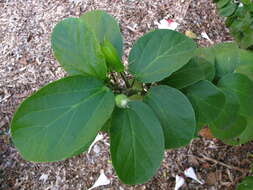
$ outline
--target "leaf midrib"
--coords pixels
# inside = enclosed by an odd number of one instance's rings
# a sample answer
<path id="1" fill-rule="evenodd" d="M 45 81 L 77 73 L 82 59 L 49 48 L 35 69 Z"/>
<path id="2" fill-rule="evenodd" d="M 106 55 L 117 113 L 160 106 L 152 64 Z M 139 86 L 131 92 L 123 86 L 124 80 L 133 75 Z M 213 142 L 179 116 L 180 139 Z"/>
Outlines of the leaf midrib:
<path id="1" fill-rule="evenodd" d="M 63 117 L 66 114 L 77 108 L 79 106 L 93 97 L 99 94 L 104 91 L 106 91 L 103 88 L 102 89 L 98 91 L 87 97 L 85 97 L 77 103 L 68 107 L 70 107 L 70 109 L 64 112 L 60 115 L 54 120 L 49 123 L 48 125 L 42 126 L 39 128 L 47 128 L 52 124 Z M 17 129 L 16 131 L 23 129 L 24 128 L 19 128 L 21 129 Z"/>
<path id="2" fill-rule="evenodd" d="M 131 133 L 132 138 L 131 143 L 131 145 L 133 152 L 134 168 L 134 177 L 133 177 L 135 180 L 136 176 L 136 164 L 137 166 L 136 162 L 135 153 L 136 155 L 135 144 L 135 134 L 134 130 L 132 126 L 132 122 L 129 115 L 129 111 L 127 109 L 127 117 L 129 122 L 129 126 Z"/>
<path id="3" fill-rule="evenodd" d="M 144 72 L 148 70 L 155 62 L 161 58 L 174 56 L 180 54 L 190 51 L 192 50 L 190 49 L 191 50 L 187 49 L 186 51 L 180 51 L 182 52 L 172 54 L 166 55 L 167 54 L 173 49 L 174 49 L 179 46 L 186 42 L 187 39 L 185 39 L 179 43 L 175 46 L 171 46 L 170 48 L 160 55 L 155 57 L 148 65 L 148 66 L 144 68 L 142 72 Z M 160 52 L 161 45 L 159 46 L 159 50 Z"/>

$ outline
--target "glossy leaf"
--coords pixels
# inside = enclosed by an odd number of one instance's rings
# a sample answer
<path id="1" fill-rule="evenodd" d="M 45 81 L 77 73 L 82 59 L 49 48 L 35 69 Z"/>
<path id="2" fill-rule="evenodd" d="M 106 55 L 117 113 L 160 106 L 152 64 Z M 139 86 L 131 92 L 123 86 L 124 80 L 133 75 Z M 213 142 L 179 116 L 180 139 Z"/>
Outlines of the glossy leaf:
<path id="1" fill-rule="evenodd" d="M 71 75 L 81 74 L 82 75 L 90 75 L 100 79 L 105 79 L 107 70 L 105 59 L 100 47 L 99 43 L 96 39 L 95 36 L 87 26 L 80 19 L 76 18 L 68 18 L 61 21 L 54 27 L 53 32 L 51 38 L 51 42 L 54 55 L 59 62 L 66 71 Z"/>
<path id="2" fill-rule="evenodd" d="M 237 190 L 252 190 L 253 188 L 253 176 L 248 176 L 246 177 L 245 177 L 241 183 L 239 183 L 236 189 Z"/>
<path id="3" fill-rule="evenodd" d="M 103 86 L 102 82 L 94 78 L 79 76 L 73 76 L 71 77 L 63 78 L 44 87 L 35 93 L 23 102 L 15 114 L 11 124 L 11 135 L 15 145 L 25 160 L 40 162 L 45 162 L 62 160 L 78 153 L 90 144 L 109 117 L 114 107 L 114 97 L 112 93 L 107 87 Z"/>
<path id="4" fill-rule="evenodd" d="M 208 62 L 204 59 L 199 57 L 195 57 L 190 60 L 187 64 L 167 78 L 163 81 L 163 84 L 167 84 L 168 85 L 179 89 L 184 88 L 193 84 L 201 80 L 208 80 L 212 81 L 215 75 L 215 69 L 213 64 L 209 62 Z"/>
<path id="5" fill-rule="evenodd" d="M 186 145 L 191 141 L 194 136 L 195 129 L 196 127 L 195 114 L 191 104 L 184 94 L 178 90 L 174 88 L 167 86 L 162 85 L 160 86 L 156 86 L 151 88 L 148 93 L 145 97 L 144 100 L 153 110 L 156 114 L 159 119 L 162 126 L 165 138 L 165 149 L 173 148 L 177 148 Z"/>
<path id="6" fill-rule="evenodd" d="M 205 80 L 197 83 L 191 86 L 186 89 L 186 93 L 188 97 L 194 108 L 198 124 L 199 123 L 208 124 L 216 119 L 221 112 L 225 104 L 225 96 L 222 91 L 212 84 L 211 82 Z"/>
<path id="7" fill-rule="evenodd" d="M 232 73 L 234 74 L 229 74 L 224 77 L 219 81 L 218 86 L 220 87 L 227 88 L 231 90 L 238 96 L 240 104 L 240 114 L 247 117 L 252 117 L 253 115 L 253 81 L 252 81 L 246 76 L 242 74 L 236 73 Z"/>
<path id="8" fill-rule="evenodd" d="M 105 39 L 109 41 L 117 51 L 118 57 L 121 57 L 123 53 L 123 45 L 122 38 L 119 26 L 116 20 L 110 15 L 103 11 L 97 10 L 93 11 L 91 11 L 84 14 L 79 18 L 85 22 L 85 23 L 95 34 L 100 43 L 102 43 Z"/>
<path id="9" fill-rule="evenodd" d="M 113 114 L 112 119 L 112 125 L 110 131 L 110 137 L 111 143 L 110 148 L 112 160 L 113 165 L 119 178 L 126 184 L 140 184 L 145 182 L 153 176 L 158 168 L 163 157 L 164 147 L 164 140 L 162 128 L 157 118 L 152 110 L 145 104 L 140 101 L 133 101 L 129 103 L 128 108 L 124 109 L 117 108 Z"/>
<path id="10" fill-rule="evenodd" d="M 157 30 L 150 32 L 142 37 L 136 42 L 131 51 L 129 57 L 129 71 L 138 81 L 147 83 L 159 81 L 169 76 L 176 71 L 186 64 L 193 56 L 196 45 L 193 40 L 178 32 L 164 29 L 165 30 Z"/>

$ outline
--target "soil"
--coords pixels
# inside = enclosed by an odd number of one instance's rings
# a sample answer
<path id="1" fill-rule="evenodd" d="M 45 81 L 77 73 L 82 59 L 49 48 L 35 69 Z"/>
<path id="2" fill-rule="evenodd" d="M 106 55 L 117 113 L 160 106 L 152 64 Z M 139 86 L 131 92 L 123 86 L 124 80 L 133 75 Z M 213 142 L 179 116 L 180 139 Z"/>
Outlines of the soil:
<path id="1" fill-rule="evenodd" d="M 47 0 L 0 0 L 0 190 L 80 190 L 87 189 L 93 185 L 102 169 L 111 181 L 110 185 L 97 188 L 111 190 L 134 189 L 138 190 L 151 189 L 155 190 L 174 189 L 176 175 L 183 174 L 184 169 L 192 166 L 201 180 L 205 181 L 204 185 L 199 184 L 187 178 L 187 184 L 181 189 L 220 190 L 233 190 L 238 182 L 245 176 L 250 174 L 250 165 L 253 160 L 253 142 L 237 147 L 228 146 L 216 139 L 200 137 L 194 140 L 186 147 L 174 150 L 165 151 L 164 159 L 160 168 L 155 176 L 145 184 L 137 186 L 127 186 L 122 184 L 116 176 L 111 164 L 109 153 L 108 137 L 96 144 L 92 151 L 60 162 L 39 164 L 23 160 L 12 144 L 9 133 L 9 125 L 14 112 L 21 101 L 39 88 L 50 82 L 65 76 L 66 74 L 53 57 L 50 45 L 50 36 L 53 26 L 59 21 L 66 17 L 77 17 L 89 10 L 100 9 L 105 10 L 112 15 L 119 21 L 124 38 L 124 46 L 125 50 L 124 61 L 126 65 L 126 58 L 134 41 L 157 26 L 153 23 L 162 19 L 167 16 L 179 23 L 179 31 L 183 33 L 188 30 L 192 31 L 198 36 L 196 40 L 200 46 L 208 46 L 212 44 L 232 40 L 224 25 L 224 21 L 217 15 L 215 7 L 210 0 L 139 0 L 57 0 L 53 1 Z M 201 37 L 201 32 L 206 32 L 211 40 L 211 42 Z"/>

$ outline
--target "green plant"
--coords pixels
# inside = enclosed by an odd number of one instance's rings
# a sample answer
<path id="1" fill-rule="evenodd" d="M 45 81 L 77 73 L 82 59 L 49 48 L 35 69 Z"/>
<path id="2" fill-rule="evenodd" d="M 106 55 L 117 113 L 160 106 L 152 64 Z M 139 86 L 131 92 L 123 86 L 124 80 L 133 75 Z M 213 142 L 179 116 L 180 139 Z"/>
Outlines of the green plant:
<path id="1" fill-rule="evenodd" d="M 239 183 L 236 189 L 237 190 L 252 190 L 253 188 L 253 176 L 248 176 L 247 178 L 246 176 L 240 184 Z"/>
<path id="2" fill-rule="evenodd" d="M 107 131 L 110 137 L 110 148 L 112 163 L 120 179 L 127 184 L 136 184 L 143 183 L 154 175 L 163 157 L 164 149 L 175 148 L 187 145 L 195 135 L 201 126 L 208 124 L 217 137 L 229 143 L 243 143 L 253 139 L 252 117 L 253 113 L 253 92 L 252 71 L 253 52 L 239 49 L 234 43 L 220 44 L 210 48 L 198 48 L 193 40 L 180 33 L 169 30 L 154 30 L 141 37 L 134 45 L 129 56 L 128 72 L 131 76 L 126 75 L 121 60 L 123 45 L 119 27 L 115 20 L 109 15 L 102 11 L 91 11 L 78 18 L 67 18 L 57 24 L 52 33 L 52 47 L 55 57 L 70 76 L 51 83 L 40 89 L 24 101 L 16 111 L 11 124 L 11 135 L 14 143 L 24 159 L 37 162 L 48 162 L 62 160 L 79 154 L 87 149 L 99 131 Z"/>
<path id="3" fill-rule="evenodd" d="M 229 29 L 231 34 L 235 39 L 238 44 L 243 48 L 253 48 L 253 1 L 251 0 L 237 0 L 239 1 L 231 0 L 213 0 L 217 5 L 217 7 L 221 16 L 226 17 L 226 25 Z"/>

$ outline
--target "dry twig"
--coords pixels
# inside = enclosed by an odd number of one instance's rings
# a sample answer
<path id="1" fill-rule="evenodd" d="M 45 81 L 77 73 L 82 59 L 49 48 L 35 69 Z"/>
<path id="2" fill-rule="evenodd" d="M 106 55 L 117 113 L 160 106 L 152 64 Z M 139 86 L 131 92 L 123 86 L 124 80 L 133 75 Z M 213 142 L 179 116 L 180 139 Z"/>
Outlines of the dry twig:
<path id="1" fill-rule="evenodd" d="M 210 161 L 216 164 L 218 164 L 223 166 L 232 170 L 235 170 L 245 174 L 249 171 L 247 169 L 243 169 L 238 167 L 226 164 L 222 162 L 206 156 L 203 154 L 199 154 L 203 157 L 201 159 L 200 157 L 193 155 L 189 155 L 192 156 L 193 156 L 199 160 L 203 162 L 203 160 L 208 161 Z"/>

